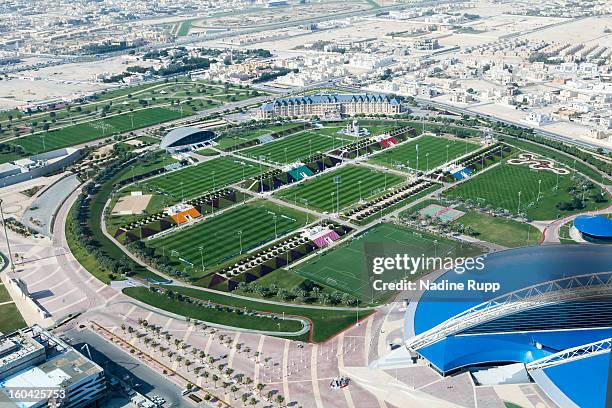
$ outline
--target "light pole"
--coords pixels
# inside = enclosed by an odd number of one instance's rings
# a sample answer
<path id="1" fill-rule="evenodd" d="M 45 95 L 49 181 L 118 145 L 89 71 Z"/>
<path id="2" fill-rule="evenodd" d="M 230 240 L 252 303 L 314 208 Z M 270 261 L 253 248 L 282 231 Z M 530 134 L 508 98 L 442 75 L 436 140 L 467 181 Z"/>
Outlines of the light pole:
<path id="1" fill-rule="evenodd" d="M 216 188 L 215 177 L 215 171 L 212 171 L 213 188 L 213 192 Z"/>
<path id="2" fill-rule="evenodd" d="M 449 161 L 449 146 L 447 143 L 446 148 L 446 153 L 447 151 L 446 159 L 446 163 L 450 162 Z"/>
<path id="3" fill-rule="evenodd" d="M 538 194 L 536 202 L 539 202 L 541 191 L 541 184 L 542 180 L 540 178 L 538 181 Z"/>
<path id="4" fill-rule="evenodd" d="M 429 151 L 427 154 L 426 152 L 426 173 L 428 173 L 429 169 L 429 163 L 428 159 L 429 155 Z"/>
<path id="5" fill-rule="evenodd" d="M 309 156 L 312 156 L 312 140 L 309 140 Z"/>
<path id="6" fill-rule="evenodd" d="M 181 188 L 181 201 L 184 202 L 184 194 L 183 181 L 180 182 Z"/>
<path id="7" fill-rule="evenodd" d="M 284 148 L 285 158 L 285 163 L 288 163 L 287 150 L 287 148 Z"/>
<path id="8" fill-rule="evenodd" d="M 242 231 L 240 231 L 242 230 L 238 231 L 239 242 L 240 250 L 240 254 L 242 254 L 242 240 L 241 242 Z"/>
<path id="9" fill-rule="evenodd" d="M 518 194 L 518 202 L 517 213 L 520 214 L 520 204 L 522 191 L 519 191 Z"/>
<path id="10" fill-rule="evenodd" d="M 360 180 L 358 181 L 359 191 L 359 201 L 362 202 L 362 194 L 361 185 L 362 181 Z"/>
<path id="11" fill-rule="evenodd" d="M 278 237 L 277 232 L 277 216 L 275 213 L 273 216 L 274 226 L 274 230 L 275 238 L 277 238 Z"/>
<path id="12" fill-rule="evenodd" d="M 333 214 L 334 208 L 334 192 L 331 192 L 331 211 Z"/>
<path id="13" fill-rule="evenodd" d="M 341 177 L 339 176 L 334 177 L 334 179 L 336 186 L 336 198 L 337 210 L 337 214 L 339 214 L 339 185 L 341 182 Z"/>
<path id="14" fill-rule="evenodd" d="M 199 250 L 201 255 L 201 263 L 202 271 L 204 271 L 204 265 L 203 250 L 203 246 L 199 246 Z"/>
<path id="15" fill-rule="evenodd" d="M 0 215 L 2 222 L 4 230 L 6 241 L 9 257 L 9 261 L 12 273 L 16 272 L 15 271 L 10 244 L 9 240 L 6 226 L 6 222 L 3 213 L 2 204 L 3 200 L 1 198 L 0 201 Z"/>

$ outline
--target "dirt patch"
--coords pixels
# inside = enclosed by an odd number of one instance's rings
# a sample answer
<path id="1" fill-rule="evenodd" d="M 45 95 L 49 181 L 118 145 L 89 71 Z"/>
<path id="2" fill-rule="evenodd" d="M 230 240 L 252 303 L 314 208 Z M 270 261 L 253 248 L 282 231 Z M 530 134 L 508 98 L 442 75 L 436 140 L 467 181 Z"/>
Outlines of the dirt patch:
<path id="1" fill-rule="evenodd" d="M 146 195 L 136 194 L 131 195 L 120 198 L 114 207 L 111 214 L 114 215 L 127 215 L 142 214 L 146 208 L 152 196 L 150 194 Z"/>

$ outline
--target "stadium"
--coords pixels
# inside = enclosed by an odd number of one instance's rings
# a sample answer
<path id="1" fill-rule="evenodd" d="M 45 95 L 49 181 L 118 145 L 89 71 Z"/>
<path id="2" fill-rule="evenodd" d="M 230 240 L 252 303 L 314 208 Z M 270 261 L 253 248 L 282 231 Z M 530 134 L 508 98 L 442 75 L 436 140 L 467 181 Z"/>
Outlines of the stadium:
<path id="1" fill-rule="evenodd" d="M 164 136 L 160 143 L 160 148 L 172 151 L 177 151 L 190 149 L 203 146 L 207 142 L 213 140 L 216 136 L 214 132 L 193 127 L 180 127 L 172 130 Z"/>
<path id="2" fill-rule="evenodd" d="M 609 247 L 565 245 L 558 246 L 528 247 L 500 252 L 487 256 L 484 270 L 460 274 L 450 270 L 439 276 L 435 281 L 464 282 L 469 280 L 500 283 L 501 289 L 496 293 L 437 291 L 424 291 L 418 300 L 409 303 L 405 317 L 405 346 L 413 358 L 421 359 L 444 376 L 469 370 L 476 384 L 484 385 L 534 382 L 560 407 L 606 407 L 612 331 L 612 273 L 610 261 L 611 251 Z"/>

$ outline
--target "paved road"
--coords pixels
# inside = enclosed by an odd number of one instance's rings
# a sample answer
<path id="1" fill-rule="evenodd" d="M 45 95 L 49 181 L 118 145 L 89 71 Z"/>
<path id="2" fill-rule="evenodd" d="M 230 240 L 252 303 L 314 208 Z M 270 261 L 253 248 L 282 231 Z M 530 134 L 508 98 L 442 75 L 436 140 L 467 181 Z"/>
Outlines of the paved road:
<path id="1" fill-rule="evenodd" d="M 157 394 L 167 400 L 165 407 L 193 407 L 181 395 L 181 390 L 178 385 L 151 369 L 137 359 L 128 354 L 88 329 L 82 330 L 73 329 L 65 333 L 75 347 L 79 350 L 83 344 L 87 343 L 93 359 L 97 363 L 111 374 L 120 378 L 127 374 L 133 379 L 132 384 L 142 384 L 138 387 L 134 387 L 137 391 L 150 397 Z M 84 350 L 83 353 L 87 354 Z"/>

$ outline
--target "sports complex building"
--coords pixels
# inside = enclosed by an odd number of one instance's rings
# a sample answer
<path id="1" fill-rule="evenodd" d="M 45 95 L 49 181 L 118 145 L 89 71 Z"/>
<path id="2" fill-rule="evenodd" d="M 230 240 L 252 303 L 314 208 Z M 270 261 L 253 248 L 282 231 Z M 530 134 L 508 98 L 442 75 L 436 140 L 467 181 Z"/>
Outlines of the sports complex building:
<path id="1" fill-rule="evenodd" d="M 201 147 L 216 137 L 215 133 L 209 130 L 206 130 L 194 127 L 179 127 L 172 130 L 161 139 L 160 148 L 172 151 L 178 151 Z"/>
<path id="2" fill-rule="evenodd" d="M 603 216 L 596 216 L 582 215 L 575 218 L 574 222 L 574 226 L 580 233 L 582 237 L 587 241 L 597 243 L 612 243 L 612 220 Z"/>
<path id="3" fill-rule="evenodd" d="M 606 246 L 559 246 L 528 247 L 500 252 L 486 256 L 484 270 L 467 272 L 460 274 L 452 270 L 443 273 L 435 281 L 467 284 L 471 281 L 500 283 L 500 289 L 497 293 L 465 290 L 426 290 L 418 300 L 408 305 L 405 318 L 405 345 L 413 358 L 423 359 L 443 376 L 469 370 L 477 385 L 537 383 L 550 399 L 561 407 L 584 408 L 609 406 L 612 395 L 608 395 L 612 330 L 612 250 Z"/>
<path id="4" fill-rule="evenodd" d="M 326 94 L 324 95 L 314 95 L 299 97 L 279 99 L 267 104 L 262 105 L 259 109 L 258 116 L 261 119 L 269 119 L 277 117 L 308 117 L 317 116 L 324 119 L 334 119 L 346 116 L 353 116 L 359 114 L 396 114 L 402 112 L 402 106 L 399 99 L 382 94 Z"/>

